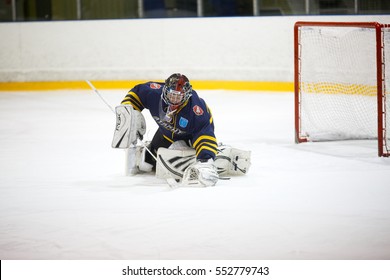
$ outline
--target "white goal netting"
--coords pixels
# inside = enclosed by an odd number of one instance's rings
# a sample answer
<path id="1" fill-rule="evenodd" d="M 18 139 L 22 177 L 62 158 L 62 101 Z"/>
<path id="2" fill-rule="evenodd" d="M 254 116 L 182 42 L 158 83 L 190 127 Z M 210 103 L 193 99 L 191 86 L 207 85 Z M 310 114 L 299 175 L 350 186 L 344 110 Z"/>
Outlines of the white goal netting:
<path id="1" fill-rule="evenodd" d="M 356 139 L 378 139 L 378 110 L 377 49 L 377 40 L 376 29 L 356 26 L 300 26 L 298 34 L 298 57 L 299 71 L 295 77 L 298 81 L 299 87 L 299 122 L 300 126 L 299 137 L 312 141 L 322 141 Z M 385 62 L 382 66 L 385 81 L 382 87 L 384 92 L 390 88 L 390 28 L 382 31 L 384 50 L 382 56 Z M 383 111 L 390 112 L 388 95 L 387 91 L 382 99 L 384 103 Z M 389 114 L 383 119 L 383 125 L 390 124 Z M 390 136 L 383 134 L 385 143 Z"/>

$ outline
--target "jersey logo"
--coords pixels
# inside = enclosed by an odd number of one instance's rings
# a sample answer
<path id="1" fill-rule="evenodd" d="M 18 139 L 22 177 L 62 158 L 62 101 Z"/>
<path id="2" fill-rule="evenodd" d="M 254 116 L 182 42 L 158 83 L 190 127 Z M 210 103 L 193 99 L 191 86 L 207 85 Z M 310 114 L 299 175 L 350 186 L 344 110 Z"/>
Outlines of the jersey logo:
<path id="1" fill-rule="evenodd" d="M 156 83 L 151 83 L 150 86 L 150 88 L 155 89 L 160 89 L 161 87 L 161 85 Z"/>
<path id="2" fill-rule="evenodd" d="M 179 121 L 179 125 L 184 128 L 187 127 L 188 123 L 188 120 L 183 117 L 181 117 Z"/>
<path id="3" fill-rule="evenodd" d="M 193 111 L 196 115 L 200 116 L 203 115 L 204 111 L 203 110 L 200 106 L 196 105 L 193 107 Z"/>

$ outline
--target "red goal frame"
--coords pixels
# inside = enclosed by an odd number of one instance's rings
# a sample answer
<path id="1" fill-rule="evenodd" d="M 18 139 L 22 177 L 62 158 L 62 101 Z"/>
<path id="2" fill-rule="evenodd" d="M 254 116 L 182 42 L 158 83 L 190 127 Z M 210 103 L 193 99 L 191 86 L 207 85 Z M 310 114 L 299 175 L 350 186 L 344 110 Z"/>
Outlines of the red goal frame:
<path id="1" fill-rule="evenodd" d="M 377 22 L 327 22 L 297 21 L 294 26 L 294 92 L 295 114 L 295 142 L 297 143 L 308 142 L 307 138 L 301 136 L 300 113 L 301 109 L 300 84 L 300 27 L 307 26 L 318 26 L 341 27 L 358 27 L 375 29 L 376 39 L 376 67 L 377 71 L 376 75 L 377 83 L 377 112 L 378 156 L 381 157 L 390 157 L 390 151 L 387 144 L 386 133 L 386 104 L 385 73 L 384 69 L 385 65 L 384 60 L 384 51 L 383 28 L 390 28 L 390 24 L 381 24 Z"/>

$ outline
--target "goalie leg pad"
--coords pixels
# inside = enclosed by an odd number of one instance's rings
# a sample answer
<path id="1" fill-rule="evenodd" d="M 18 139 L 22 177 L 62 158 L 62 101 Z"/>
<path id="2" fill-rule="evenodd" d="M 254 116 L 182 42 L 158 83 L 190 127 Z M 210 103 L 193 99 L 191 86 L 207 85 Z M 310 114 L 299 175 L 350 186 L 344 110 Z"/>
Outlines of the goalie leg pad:
<path id="1" fill-rule="evenodd" d="M 145 156 L 147 152 L 147 150 L 142 146 L 131 146 L 130 148 L 126 149 L 126 165 L 125 172 L 126 176 L 130 176 L 135 175 L 139 173 L 152 172 L 153 168 L 153 165 L 145 161 Z"/>
<path id="2" fill-rule="evenodd" d="M 174 149 L 159 148 L 157 154 L 156 176 L 165 179 L 169 178 L 182 179 L 185 169 L 196 162 L 195 150 L 192 148 L 187 148 L 182 150 Z M 245 175 L 249 170 L 251 163 L 251 151 L 247 151 L 234 148 L 224 145 L 220 145 L 218 148 L 219 152 L 215 159 L 214 164 L 220 177 L 222 176 L 235 175 Z"/>
<path id="3" fill-rule="evenodd" d="M 129 105 L 120 105 L 115 108 L 116 114 L 116 125 L 113 138 L 112 145 L 113 148 L 118 148 L 127 149 L 132 145 L 136 145 L 138 139 L 142 139 L 146 131 L 146 123 L 142 113 L 134 109 Z"/>
<path id="4" fill-rule="evenodd" d="M 180 141 L 176 141 L 171 144 L 168 148 L 172 150 L 195 150 L 187 144 L 186 141 L 182 140 L 178 140 Z"/>
<path id="5" fill-rule="evenodd" d="M 140 154 L 140 148 L 139 146 L 137 147 L 133 145 L 134 146 L 132 146 L 125 150 L 125 175 L 127 176 L 131 176 L 136 174 L 139 173 L 138 170 L 136 163 L 137 161 L 137 155 Z"/>
<path id="6" fill-rule="evenodd" d="M 159 178 L 168 179 L 166 178 L 182 179 L 184 171 L 186 170 L 188 166 L 192 165 L 196 161 L 196 157 L 195 150 L 191 148 L 192 149 L 185 149 L 181 150 L 162 148 L 162 147 L 157 150 L 157 155 L 156 176 Z"/>
<path id="7" fill-rule="evenodd" d="M 215 161 L 215 165 L 219 174 L 223 176 L 226 175 L 245 175 L 249 170 L 251 163 L 251 151 L 246 151 L 230 147 L 230 146 L 221 145 L 218 148 L 219 151 L 216 157 Z"/>
<path id="8" fill-rule="evenodd" d="M 145 161 L 145 157 L 148 152 L 145 147 L 141 147 L 141 150 L 137 158 L 137 163 L 138 169 L 142 172 L 152 172 L 153 168 L 153 165 Z"/>

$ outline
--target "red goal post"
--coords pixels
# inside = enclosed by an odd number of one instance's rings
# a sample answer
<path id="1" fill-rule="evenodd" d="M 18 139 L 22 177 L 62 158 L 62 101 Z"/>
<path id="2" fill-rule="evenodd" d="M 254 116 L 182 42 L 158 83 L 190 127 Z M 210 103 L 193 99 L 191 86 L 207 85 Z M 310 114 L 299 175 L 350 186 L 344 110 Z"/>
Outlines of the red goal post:
<path id="1" fill-rule="evenodd" d="M 378 145 L 378 156 L 390 156 L 390 136 L 387 131 L 387 126 L 390 126 L 390 96 L 386 89 L 390 90 L 390 25 L 373 22 L 304 22 L 300 21 L 295 23 L 294 30 L 294 69 L 295 131 L 296 143 L 315 141 L 377 139 Z"/>

